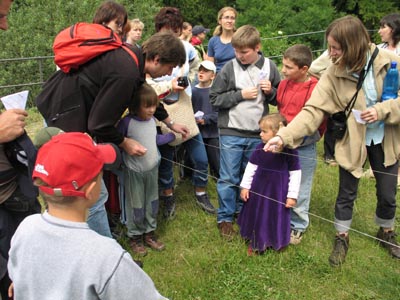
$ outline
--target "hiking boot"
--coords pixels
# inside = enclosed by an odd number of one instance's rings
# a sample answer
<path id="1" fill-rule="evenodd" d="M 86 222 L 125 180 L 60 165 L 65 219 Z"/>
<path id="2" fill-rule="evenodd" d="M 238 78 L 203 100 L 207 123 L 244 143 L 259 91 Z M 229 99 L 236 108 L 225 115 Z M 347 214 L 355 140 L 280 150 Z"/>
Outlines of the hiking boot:
<path id="1" fill-rule="evenodd" d="M 210 214 L 215 214 L 216 212 L 216 210 L 210 201 L 207 193 L 206 193 L 202 195 L 195 195 L 196 199 L 196 203 L 206 212 Z"/>
<path id="2" fill-rule="evenodd" d="M 144 235 L 144 240 L 145 244 L 151 248 L 151 249 L 159 251 L 162 251 L 165 247 L 164 243 L 158 241 L 154 233 L 155 232 L 149 232 Z"/>
<path id="3" fill-rule="evenodd" d="M 163 213 L 164 218 L 165 218 L 168 220 L 170 220 L 174 218 L 176 213 L 176 207 L 174 195 L 171 195 L 167 196 L 161 195 L 159 201 L 160 199 L 160 203 L 162 203 L 164 208 Z"/>
<path id="4" fill-rule="evenodd" d="M 381 227 L 378 232 L 377 234 L 377 238 L 383 241 L 379 241 L 379 243 L 382 247 L 387 249 L 390 255 L 394 258 L 400 259 L 400 245 L 397 243 L 396 238 L 397 234 L 392 230 L 385 232 L 383 228 Z"/>
<path id="5" fill-rule="evenodd" d="M 345 262 L 345 258 L 349 247 L 349 236 L 345 234 L 336 234 L 334 244 L 334 248 L 329 258 L 329 263 L 333 266 L 339 266 Z"/>
<path id="6" fill-rule="evenodd" d="M 296 245 L 300 244 L 301 241 L 303 236 L 303 232 L 297 230 L 293 230 L 293 228 L 290 233 L 290 242 L 288 242 L 292 245 Z"/>
<path id="7" fill-rule="evenodd" d="M 130 246 L 133 252 L 141 256 L 143 256 L 147 255 L 147 251 L 143 243 L 143 236 L 141 235 L 134 235 L 130 240 Z"/>
<path id="8" fill-rule="evenodd" d="M 232 222 L 228 222 L 224 221 L 219 223 L 218 224 L 218 228 L 220 232 L 221 237 L 228 241 L 232 241 L 233 238 L 235 234 L 235 232 L 233 228 Z"/>

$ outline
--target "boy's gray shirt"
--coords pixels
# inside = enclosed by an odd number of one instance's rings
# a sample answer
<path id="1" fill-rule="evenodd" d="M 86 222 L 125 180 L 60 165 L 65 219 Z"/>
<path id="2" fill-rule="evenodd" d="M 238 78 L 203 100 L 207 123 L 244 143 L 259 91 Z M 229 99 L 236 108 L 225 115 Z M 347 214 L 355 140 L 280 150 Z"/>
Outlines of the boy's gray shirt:
<path id="1" fill-rule="evenodd" d="M 274 62 L 260 55 L 259 59 L 255 64 L 249 65 L 243 65 L 236 58 L 227 63 L 217 75 L 210 89 L 210 103 L 218 109 L 218 127 L 221 135 L 229 135 L 243 137 L 259 137 L 259 129 L 258 122 L 262 116 L 269 113 L 269 108 L 267 104 L 276 105 L 276 93 L 280 80 L 280 74 Z M 258 86 L 261 74 L 266 74 L 266 78 L 270 80 L 273 88 L 272 93 L 267 95 L 260 91 L 256 99 L 252 100 L 244 100 L 241 93 L 242 89 L 254 86 Z"/>
<path id="2" fill-rule="evenodd" d="M 166 299 L 157 292 L 151 279 L 132 259 L 130 255 L 114 240 L 100 235 L 88 227 L 87 223 L 83 223 L 67 221 L 54 217 L 45 212 L 43 215 L 37 214 L 28 217 L 21 223 L 12 239 L 8 267 L 10 277 L 14 283 L 14 299 L 33 300 L 66 300 L 77 299 L 81 300 L 116 299 L 120 300 L 129 299 L 147 300 Z"/>

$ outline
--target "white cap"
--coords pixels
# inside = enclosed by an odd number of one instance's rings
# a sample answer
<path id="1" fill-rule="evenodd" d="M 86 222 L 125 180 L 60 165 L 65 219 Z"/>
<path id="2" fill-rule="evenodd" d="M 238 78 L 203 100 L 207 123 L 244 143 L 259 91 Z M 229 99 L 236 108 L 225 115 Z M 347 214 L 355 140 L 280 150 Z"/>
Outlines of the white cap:
<path id="1" fill-rule="evenodd" d="M 203 66 L 204 68 L 213 72 L 216 73 L 216 67 L 214 63 L 208 60 L 203 60 L 200 64 L 200 66 Z"/>

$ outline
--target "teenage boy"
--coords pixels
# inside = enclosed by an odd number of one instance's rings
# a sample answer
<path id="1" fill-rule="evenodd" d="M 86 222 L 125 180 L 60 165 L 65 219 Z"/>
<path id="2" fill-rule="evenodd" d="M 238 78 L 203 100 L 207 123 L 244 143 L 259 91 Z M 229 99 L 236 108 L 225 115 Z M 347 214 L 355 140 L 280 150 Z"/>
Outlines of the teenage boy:
<path id="1" fill-rule="evenodd" d="M 194 87 L 192 89 L 192 100 L 193 110 L 195 113 L 196 120 L 205 145 L 211 174 L 218 179 L 219 175 L 219 166 L 220 162 L 219 145 L 219 139 L 217 123 L 218 119 L 218 111 L 211 105 L 209 96 L 210 92 L 210 88 L 215 77 L 216 67 L 213 62 L 206 60 L 201 62 L 198 73 L 198 79 L 199 83 Z"/>
<path id="2" fill-rule="evenodd" d="M 88 134 L 74 132 L 58 134 L 40 148 L 33 173 L 32 178 L 39 189 L 48 206 L 47 210 L 42 214 L 36 214 L 24 219 L 12 239 L 8 267 L 9 273 L 12 280 L 14 299 L 56 299 L 60 300 L 77 299 L 166 299 L 157 292 L 151 279 L 132 259 L 130 255 L 114 240 L 103 236 L 90 229 L 86 221 L 88 210 L 98 199 L 101 189 L 102 172 L 103 166 L 118 165 L 119 158 L 116 154 L 120 151 L 110 144 L 96 144 Z"/>
<path id="3" fill-rule="evenodd" d="M 242 205 L 240 198 L 239 187 L 243 173 L 249 158 L 256 146 L 260 143 L 258 122 L 262 116 L 269 113 L 269 104 L 276 105 L 276 90 L 280 81 L 280 75 L 274 63 L 269 59 L 264 57 L 260 51 L 261 47 L 261 41 L 259 32 L 254 26 L 244 25 L 235 32 L 232 38 L 232 45 L 235 50 L 236 58 L 227 63 L 218 74 L 210 90 L 210 100 L 212 105 L 218 108 L 218 124 L 220 136 L 220 178 L 217 184 L 219 206 L 217 219 L 220 235 L 230 241 L 235 233 L 232 223 L 235 214 L 239 213 Z"/>
<path id="4" fill-rule="evenodd" d="M 279 112 L 284 116 L 289 123 L 301 110 L 310 97 L 313 90 L 318 81 L 317 79 L 308 75 L 308 71 L 312 61 L 312 53 L 308 46 L 298 44 L 291 47 L 286 50 L 283 56 L 282 65 L 282 73 L 285 79 L 280 82 L 277 93 L 277 104 Z M 301 181 L 300 192 L 297 199 L 297 203 L 295 207 L 291 209 L 291 229 L 290 244 L 296 245 L 300 243 L 303 235 L 309 224 L 309 209 L 312 185 L 313 178 L 316 166 L 317 159 L 316 143 L 321 137 L 318 130 L 313 135 L 305 137 L 302 144 L 297 148 L 302 172 Z"/>

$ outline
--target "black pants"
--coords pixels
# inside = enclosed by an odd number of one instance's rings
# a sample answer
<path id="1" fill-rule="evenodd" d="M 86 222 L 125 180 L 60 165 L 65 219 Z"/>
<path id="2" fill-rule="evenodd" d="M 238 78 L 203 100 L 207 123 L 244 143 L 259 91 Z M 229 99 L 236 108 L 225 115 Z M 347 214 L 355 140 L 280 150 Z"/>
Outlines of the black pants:
<path id="1" fill-rule="evenodd" d="M 326 130 L 324 134 L 324 143 L 323 141 L 324 149 L 324 159 L 334 159 L 335 149 L 335 139 L 332 135 L 332 131 L 328 128 L 326 128 Z"/>
<path id="2" fill-rule="evenodd" d="M 36 213 L 40 213 L 41 209 L 39 202 L 36 198 L 27 198 L 18 188 L 11 197 L 1 204 L 0 205 L 0 255 L 3 257 L 2 261 L 8 261 L 8 251 L 9 253 L 11 239 L 22 220 L 29 215 Z M 7 266 L 1 265 L 0 275 L 6 273 L 0 280 L 0 293 L 3 300 L 8 299 L 8 289 L 10 282 L 7 271 Z"/>
<path id="3" fill-rule="evenodd" d="M 377 199 L 376 216 L 380 219 L 389 221 L 395 218 L 396 204 L 397 183 L 398 165 L 398 161 L 393 165 L 386 167 L 383 165 L 384 159 L 384 153 L 381 144 L 366 147 L 367 149 L 368 159 L 373 170 L 376 183 L 376 195 Z M 335 218 L 340 225 L 341 221 L 351 222 L 354 203 L 357 197 L 357 194 L 359 179 L 353 176 L 352 174 L 340 167 L 339 170 L 339 191 L 335 206 Z"/>
<path id="4" fill-rule="evenodd" d="M 219 139 L 220 138 L 203 138 L 205 145 L 208 159 L 210 170 L 211 175 L 217 178 L 218 179 L 219 178 L 220 160 Z"/>

